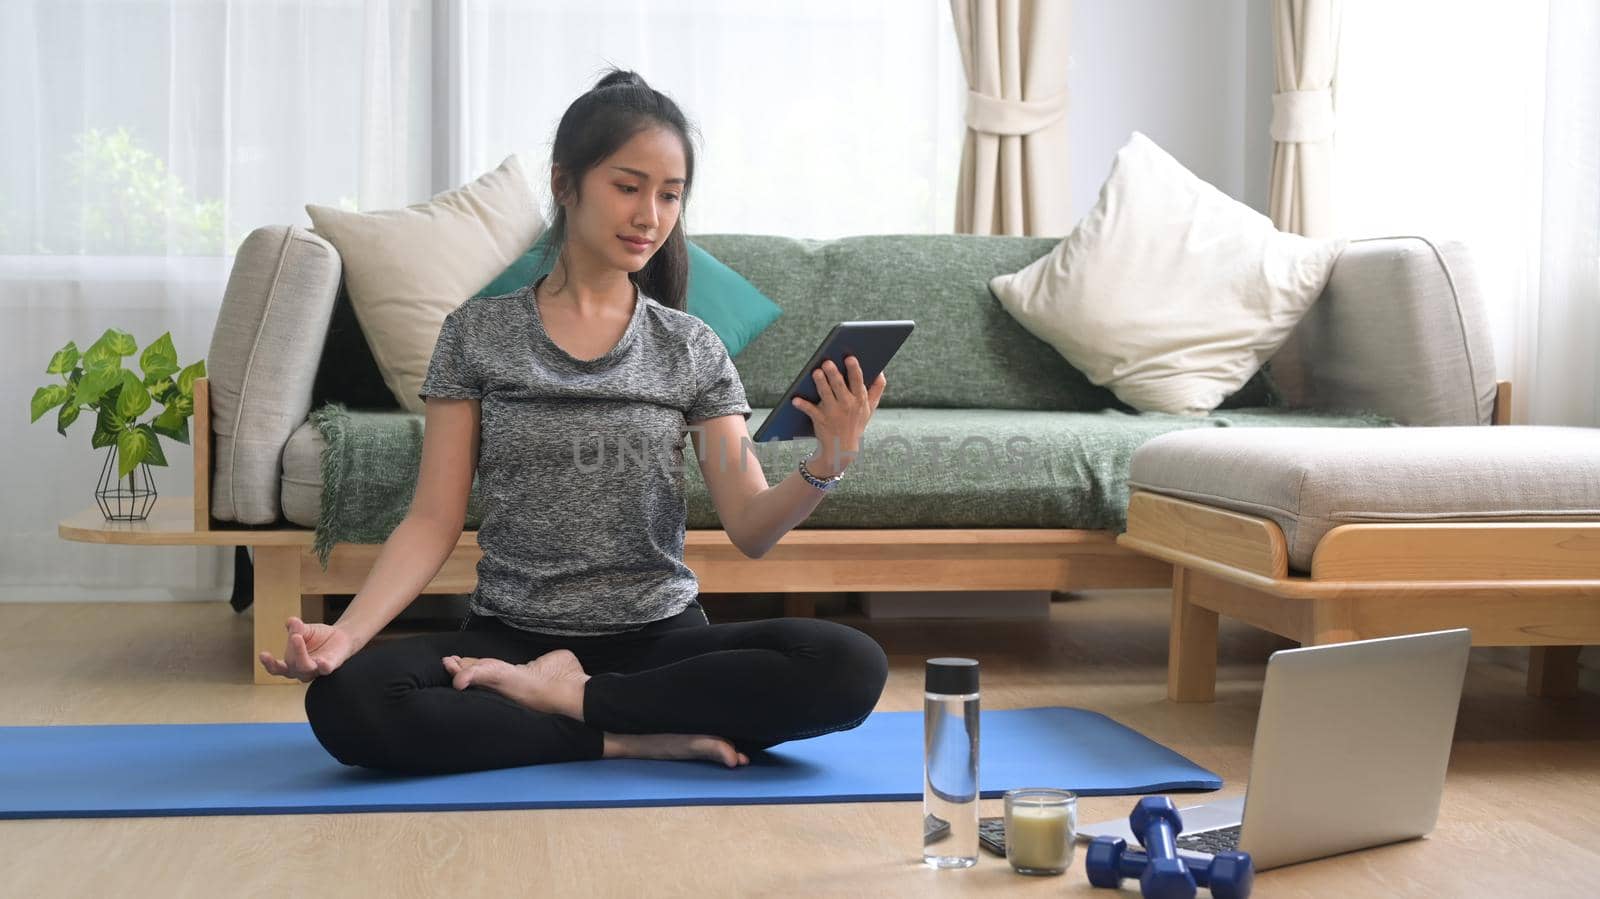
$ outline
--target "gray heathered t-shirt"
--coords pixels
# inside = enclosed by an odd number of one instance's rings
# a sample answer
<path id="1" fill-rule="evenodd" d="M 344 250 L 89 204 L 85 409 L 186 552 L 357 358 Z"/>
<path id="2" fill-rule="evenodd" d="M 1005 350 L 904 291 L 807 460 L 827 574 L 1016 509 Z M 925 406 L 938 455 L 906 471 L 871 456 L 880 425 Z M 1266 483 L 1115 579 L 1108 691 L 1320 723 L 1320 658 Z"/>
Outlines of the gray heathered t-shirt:
<path id="1" fill-rule="evenodd" d="M 477 473 L 482 521 L 477 535 L 482 555 L 468 611 L 498 616 L 519 628 L 561 635 L 617 634 L 683 612 L 698 595 L 698 578 L 682 563 L 686 519 L 684 451 L 690 424 L 728 414 L 751 415 L 740 378 L 720 338 L 697 316 L 669 308 L 639 291 L 630 323 L 617 345 L 600 358 L 582 361 L 558 347 L 542 327 L 532 287 L 509 295 L 471 298 L 446 316 L 419 396 L 481 400 L 481 434 Z"/>

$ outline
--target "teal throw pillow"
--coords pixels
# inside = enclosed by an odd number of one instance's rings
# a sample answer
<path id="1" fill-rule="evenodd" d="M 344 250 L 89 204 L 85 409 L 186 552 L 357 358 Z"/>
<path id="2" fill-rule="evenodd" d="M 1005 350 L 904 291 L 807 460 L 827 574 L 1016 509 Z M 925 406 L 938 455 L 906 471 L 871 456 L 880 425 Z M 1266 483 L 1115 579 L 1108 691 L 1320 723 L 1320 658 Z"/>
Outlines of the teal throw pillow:
<path id="1" fill-rule="evenodd" d="M 738 273 L 692 242 L 688 240 L 689 278 L 686 302 L 688 312 L 704 320 L 723 342 L 730 356 L 734 356 L 781 316 L 783 310 Z M 553 253 L 548 263 L 541 264 L 547 244 L 546 235 L 535 242 L 533 246 L 479 292 L 477 296 L 495 296 L 516 292 L 551 271 L 554 261 Z"/>

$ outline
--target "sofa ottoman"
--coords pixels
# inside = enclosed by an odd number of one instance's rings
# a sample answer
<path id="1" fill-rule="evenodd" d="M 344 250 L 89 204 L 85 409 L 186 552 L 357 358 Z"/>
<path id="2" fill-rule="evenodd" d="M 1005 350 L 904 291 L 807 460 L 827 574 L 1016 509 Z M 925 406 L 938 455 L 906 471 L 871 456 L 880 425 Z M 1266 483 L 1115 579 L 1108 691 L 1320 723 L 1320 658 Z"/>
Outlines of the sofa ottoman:
<path id="1" fill-rule="evenodd" d="M 1576 689 L 1578 647 L 1600 643 L 1600 429 L 1504 426 L 1340 430 L 1299 428 L 1184 431 L 1153 438 L 1135 452 L 1130 465 L 1128 525 L 1118 543 L 1174 564 L 1168 683 L 1169 699 L 1208 702 L 1214 695 L 1218 615 L 1228 615 L 1309 645 L 1460 627 L 1471 628 L 1474 644 L 1535 646 L 1528 688 L 1535 695 L 1569 694 Z"/>

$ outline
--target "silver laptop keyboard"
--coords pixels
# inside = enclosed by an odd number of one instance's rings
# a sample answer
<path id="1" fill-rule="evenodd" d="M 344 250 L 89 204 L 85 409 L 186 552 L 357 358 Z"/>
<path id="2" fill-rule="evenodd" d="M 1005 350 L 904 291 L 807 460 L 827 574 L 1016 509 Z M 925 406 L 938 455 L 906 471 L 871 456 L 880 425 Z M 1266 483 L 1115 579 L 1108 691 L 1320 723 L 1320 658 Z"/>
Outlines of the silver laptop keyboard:
<path id="1" fill-rule="evenodd" d="M 1190 834 L 1179 834 L 1176 840 L 1177 848 L 1212 854 L 1237 850 L 1239 841 L 1241 825 L 1234 826 Z"/>

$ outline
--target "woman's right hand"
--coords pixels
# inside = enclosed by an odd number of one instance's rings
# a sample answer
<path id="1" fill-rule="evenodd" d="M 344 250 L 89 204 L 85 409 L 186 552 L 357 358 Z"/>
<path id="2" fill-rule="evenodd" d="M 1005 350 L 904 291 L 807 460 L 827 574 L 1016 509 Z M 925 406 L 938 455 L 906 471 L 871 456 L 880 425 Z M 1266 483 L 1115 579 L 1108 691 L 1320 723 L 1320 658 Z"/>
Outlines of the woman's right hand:
<path id="1" fill-rule="evenodd" d="M 308 683 L 317 677 L 331 673 L 355 652 L 354 641 L 347 632 L 331 625 L 316 623 L 308 624 L 298 617 L 289 617 L 286 623 L 289 636 L 284 659 L 280 661 L 264 650 L 259 657 L 264 668 L 271 674 L 295 678 Z"/>

